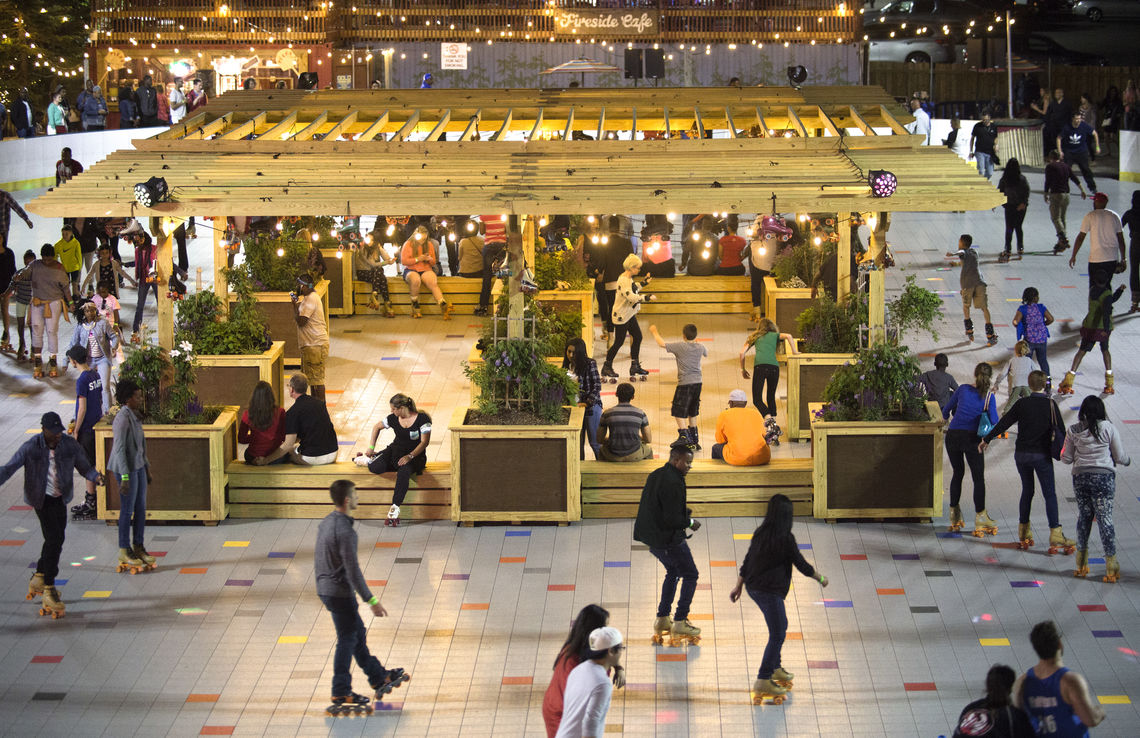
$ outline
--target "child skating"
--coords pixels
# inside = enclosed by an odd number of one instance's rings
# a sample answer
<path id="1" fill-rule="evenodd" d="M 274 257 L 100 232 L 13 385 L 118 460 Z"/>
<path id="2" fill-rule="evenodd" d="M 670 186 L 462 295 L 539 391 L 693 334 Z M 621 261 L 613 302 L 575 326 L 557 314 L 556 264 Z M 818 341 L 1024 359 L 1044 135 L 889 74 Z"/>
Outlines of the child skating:
<path id="1" fill-rule="evenodd" d="M 1100 345 L 1105 367 L 1105 381 L 1102 394 L 1109 395 L 1115 394 L 1111 355 L 1109 351 L 1109 339 L 1113 329 L 1112 314 L 1112 305 L 1120 299 L 1125 289 L 1123 284 L 1114 292 L 1110 292 L 1110 287 L 1098 285 L 1090 289 L 1100 291 L 1094 296 L 1090 290 L 1089 309 L 1080 328 L 1081 343 L 1078 351 L 1058 390 L 1058 394 L 1067 395 L 1074 393 L 1073 385 L 1077 371 L 1084 357 L 1096 344 Z"/>
<path id="2" fill-rule="evenodd" d="M 937 353 L 934 358 L 934 369 L 923 373 L 919 378 L 928 398 L 937 402 L 940 408 L 945 407 L 953 393 L 959 386 L 955 378 L 947 372 L 948 362 L 948 356 L 944 353 Z"/>
<path id="3" fill-rule="evenodd" d="M 781 333 L 775 322 L 769 318 L 761 317 L 758 321 L 759 327 L 749 335 L 739 354 L 740 367 L 743 378 L 752 380 L 753 404 L 763 417 L 765 425 L 765 442 L 770 446 L 778 445 L 782 430 L 777 423 L 776 391 L 779 380 L 779 366 L 777 351 L 780 342 L 784 341 L 790 348 L 791 353 L 798 353 L 796 341 L 790 334 Z M 749 350 L 755 350 L 753 369 L 751 377 L 746 367 L 746 355 Z"/>
<path id="4" fill-rule="evenodd" d="M 692 445 L 696 450 L 700 450 L 698 420 L 702 382 L 701 364 L 702 358 L 708 355 L 707 348 L 696 342 L 698 331 L 694 324 L 686 324 L 681 331 L 685 340 L 678 342 L 666 342 L 661 336 L 655 324 L 650 326 L 650 331 L 658 345 L 674 356 L 677 364 L 678 377 L 671 408 L 671 415 L 676 420 L 680 440 Z"/>
<path id="5" fill-rule="evenodd" d="M 112 425 L 113 442 L 106 469 L 119 480 L 118 561 L 117 572 L 130 571 L 131 575 L 156 568 L 156 559 L 147 552 L 144 546 L 146 519 L 146 497 L 151 478 L 141 417 L 144 400 L 143 390 L 133 381 L 124 379 L 119 382 L 116 389 L 116 399 L 121 406 L 115 416 Z"/>
<path id="6" fill-rule="evenodd" d="M 1040 303 L 1038 290 L 1034 287 L 1028 287 L 1023 291 L 1022 302 L 1013 318 L 1013 324 L 1017 332 L 1017 339 L 1025 341 L 1028 345 L 1030 356 L 1034 357 L 1039 367 L 1047 376 L 1046 394 L 1052 393 L 1051 374 L 1047 356 L 1047 342 L 1050 335 L 1048 327 L 1055 319 L 1045 306 Z"/>
<path id="7" fill-rule="evenodd" d="M 961 263 L 960 290 L 963 301 L 965 334 L 969 342 L 974 340 L 974 329 L 970 310 L 971 304 L 981 310 L 984 318 L 987 341 L 987 346 L 995 345 L 998 339 L 993 327 L 988 307 L 987 284 L 980 273 L 977 250 L 972 244 L 972 235 L 962 234 L 958 241 L 959 250 L 945 254 L 947 258 L 959 258 Z"/>
<path id="8" fill-rule="evenodd" d="M 1001 409 L 1003 416 L 1020 398 L 1030 396 L 1032 392 L 1029 387 L 1028 380 L 1029 374 L 1038 368 L 1030 357 L 1030 343 L 1020 339 L 1014 346 L 1014 355 L 1011 359 L 1005 375 L 1007 381 L 1008 397 Z"/>
<path id="9" fill-rule="evenodd" d="M 782 703 L 793 686 L 794 675 L 782 667 L 781 654 L 788 624 L 784 601 L 790 589 L 793 564 L 803 575 L 818 581 L 825 588 L 829 581 L 809 564 L 800 551 L 792 533 L 793 507 L 791 500 L 783 494 L 774 494 L 770 500 L 765 518 L 753 534 L 749 548 L 738 574 L 737 583 L 730 593 L 731 602 L 737 602 L 745 590 L 761 610 L 767 624 L 768 640 L 757 676 L 751 691 L 753 704 L 761 704 L 766 696 L 778 704 Z"/>

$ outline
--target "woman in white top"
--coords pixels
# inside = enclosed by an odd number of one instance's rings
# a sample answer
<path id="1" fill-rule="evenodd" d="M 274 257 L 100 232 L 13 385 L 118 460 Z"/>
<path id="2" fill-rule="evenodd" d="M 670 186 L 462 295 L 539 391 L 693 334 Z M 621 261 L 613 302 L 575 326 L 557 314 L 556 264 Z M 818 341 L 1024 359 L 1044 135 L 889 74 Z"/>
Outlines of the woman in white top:
<path id="1" fill-rule="evenodd" d="M 1104 403 L 1098 396 L 1090 395 L 1085 398 L 1080 407 L 1077 423 L 1069 428 L 1061 457 L 1061 462 L 1073 465 L 1073 485 L 1079 509 L 1077 528 L 1077 569 L 1073 576 L 1084 577 L 1089 573 L 1088 540 L 1094 516 L 1098 524 L 1105 555 L 1105 582 L 1116 582 L 1119 577 L 1119 566 L 1116 560 L 1115 532 L 1112 516 L 1115 493 L 1115 464 L 1130 465 L 1130 458 L 1123 450 L 1119 434 L 1107 419 Z"/>
<path id="2" fill-rule="evenodd" d="M 622 263 L 624 271 L 618 278 L 612 313 L 612 321 L 615 327 L 614 340 L 607 352 L 605 362 L 601 372 L 603 377 L 617 378 L 617 374 L 612 367 L 613 359 L 624 343 L 627 333 L 632 337 L 630 379 L 644 378 L 649 373 L 639 365 L 639 354 L 643 336 L 637 320 L 637 315 L 644 301 L 656 299 L 654 295 L 642 295 L 633 281 L 633 276 L 641 269 L 642 261 L 637 255 L 629 254 Z"/>

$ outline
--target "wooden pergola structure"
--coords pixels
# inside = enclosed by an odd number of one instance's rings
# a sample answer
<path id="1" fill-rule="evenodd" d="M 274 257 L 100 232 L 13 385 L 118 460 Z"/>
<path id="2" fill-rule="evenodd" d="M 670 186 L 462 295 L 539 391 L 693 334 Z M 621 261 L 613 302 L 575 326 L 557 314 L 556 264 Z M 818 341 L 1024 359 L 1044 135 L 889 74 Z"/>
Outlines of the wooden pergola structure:
<path id="1" fill-rule="evenodd" d="M 280 90 L 227 93 L 183 123 L 111 156 L 29 204 L 28 209 L 41 216 L 232 216 L 505 213 L 526 216 L 566 213 L 826 212 L 878 214 L 871 250 L 881 250 L 890 212 L 983 210 L 1004 203 L 1004 197 L 970 165 L 945 148 L 922 146 L 923 137 L 910 135 L 903 125 L 910 120 L 881 88 L 873 87 L 741 88 L 305 91 Z M 172 199 L 145 209 L 135 203 L 133 186 L 154 176 L 166 178 Z M 900 184 L 891 198 L 873 197 L 867 175 L 874 169 L 894 172 Z M 159 343 L 173 345 L 173 307 L 162 293 L 159 300 Z M 216 230 L 215 284 L 224 284 L 225 253 Z M 840 228 L 840 269 L 846 269 L 851 229 Z M 159 270 L 171 273 L 168 238 L 159 248 Z M 711 130 L 725 137 L 703 138 Z"/>

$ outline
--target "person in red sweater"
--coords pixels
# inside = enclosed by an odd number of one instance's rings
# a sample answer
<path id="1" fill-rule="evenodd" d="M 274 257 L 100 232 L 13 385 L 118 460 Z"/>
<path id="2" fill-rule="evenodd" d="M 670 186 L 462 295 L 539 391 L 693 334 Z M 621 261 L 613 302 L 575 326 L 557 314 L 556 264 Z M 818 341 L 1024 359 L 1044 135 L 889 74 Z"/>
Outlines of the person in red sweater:
<path id="1" fill-rule="evenodd" d="M 716 275 L 733 276 L 743 276 L 746 272 L 741 256 L 747 242 L 737 234 L 739 224 L 737 214 L 729 214 L 726 219 L 726 234 L 719 239 L 719 264 L 716 270 Z"/>
<path id="2" fill-rule="evenodd" d="M 607 626 L 610 612 L 596 604 L 590 604 L 583 608 L 573 622 L 569 636 L 561 648 L 554 664 L 552 680 L 545 693 L 542 708 L 542 714 L 548 738 L 554 738 L 558 732 L 563 711 L 563 703 L 566 684 L 571 671 L 582 662 L 583 656 L 589 649 L 589 635 L 594 629 Z M 618 689 L 625 685 L 624 667 L 616 666 L 613 676 L 613 683 Z"/>
<path id="3" fill-rule="evenodd" d="M 285 437 L 285 410 L 277 405 L 272 385 L 265 381 L 260 381 L 254 388 L 248 408 L 243 412 L 239 425 L 238 442 L 249 445 L 243 455 L 247 463 L 252 463 L 252 459 L 268 456 L 283 444 Z M 289 456 L 282 456 L 279 460 L 270 463 L 285 463 Z"/>

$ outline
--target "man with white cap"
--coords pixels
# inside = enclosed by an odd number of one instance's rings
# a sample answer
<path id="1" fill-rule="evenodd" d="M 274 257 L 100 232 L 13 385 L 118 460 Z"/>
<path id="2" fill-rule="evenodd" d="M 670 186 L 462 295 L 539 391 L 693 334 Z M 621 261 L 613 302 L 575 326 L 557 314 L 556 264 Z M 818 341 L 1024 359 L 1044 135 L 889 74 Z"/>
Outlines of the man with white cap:
<path id="1" fill-rule="evenodd" d="M 601 738 L 605 732 L 605 720 L 610 706 L 613 687 L 608 670 L 619 666 L 624 645 L 621 632 L 615 628 L 607 626 L 594 629 L 589 636 L 589 651 L 583 661 L 571 671 L 566 683 L 563 701 L 563 712 L 556 738 Z"/>
<path id="2" fill-rule="evenodd" d="M 742 389 L 734 389 L 729 396 L 729 407 L 720 413 L 717 419 L 715 433 L 715 442 L 711 454 L 714 459 L 720 459 L 731 465 L 748 466 L 768 464 L 771 453 L 765 438 L 767 429 L 764 418 L 757 409 L 749 404 L 747 395 Z"/>

